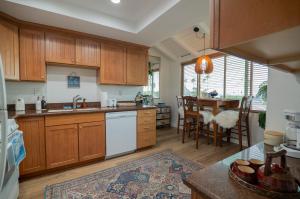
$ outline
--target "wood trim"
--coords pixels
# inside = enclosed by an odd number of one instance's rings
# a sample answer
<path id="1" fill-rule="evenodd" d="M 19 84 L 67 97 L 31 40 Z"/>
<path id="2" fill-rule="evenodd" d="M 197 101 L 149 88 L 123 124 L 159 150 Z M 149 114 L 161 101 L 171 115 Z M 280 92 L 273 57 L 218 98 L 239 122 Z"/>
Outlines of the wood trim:
<path id="1" fill-rule="evenodd" d="M 211 47 L 214 49 L 219 49 L 220 37 L 219 33 L 220 31 L 220 0 L 210 0 L 210 18 L 211 22 L 210 25 L 210 29 L 211 37 L 209 37 L 214 39 L 211 39 Z"/>

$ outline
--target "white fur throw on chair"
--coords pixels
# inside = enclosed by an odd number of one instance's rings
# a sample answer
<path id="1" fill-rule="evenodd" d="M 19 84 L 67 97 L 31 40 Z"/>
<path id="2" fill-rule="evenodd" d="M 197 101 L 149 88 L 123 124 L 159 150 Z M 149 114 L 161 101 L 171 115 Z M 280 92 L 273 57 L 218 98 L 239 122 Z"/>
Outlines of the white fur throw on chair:
<path id="1" fill-rule="evenodd" d="M 207 124 L 213 120 L 213 114 L 211 112 L 207 111 L 199 111 L 199 113 L 203 116 L 203 120 L 204 124 Z"/>
<path id="2" fill-rule="evenodd" d="M 228 111 L 223 111 L 218 114 L 214 117 L 215 122 L 221 127 L 228 129 L 233 128 L 236 124 L 239 118 L 239 112 L 235 111 L 227 110 Z"/>
<path id="3" fill-rule="evenodd" d="M 182 119 L 184 116 L 184 111 L 183 106 L 182 106 L 178 108 L 178 113 Z"/>

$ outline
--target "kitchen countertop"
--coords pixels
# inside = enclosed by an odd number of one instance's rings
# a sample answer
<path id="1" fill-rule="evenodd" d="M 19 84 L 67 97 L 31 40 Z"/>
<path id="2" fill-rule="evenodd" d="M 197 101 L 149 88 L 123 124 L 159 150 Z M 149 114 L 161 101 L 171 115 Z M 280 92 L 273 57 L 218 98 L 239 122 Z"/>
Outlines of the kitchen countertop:
<path id="1" fill-rule="evenodd" d="M 36 110 L 16 111 L 10 111 L 8 112 L 8 116 L 10 119 L 14 119 L 22 117 L 32 117 L 37 116 L 56 115 L 72 114 L 91 113 L 101 113 L 112 112 L 131 111 L 142 110 L 151 109 L 155 109 L 158 107 L 152 106 L 129 106 L 125 107 L 107 107 L 95 108 L 91 108 L 87 107 L 85 111 L 84 108 L 79 110 L 67 111 L 49 112 L 48 110 L 36 111 Z M 50 109 L 53 110 L 55 109 Z"/>
<path id="2" fill-rule="evenodd" d="M 272 147 L 260 143 L 233 155 L 227 158 L 199 171 L 195 172 L 188 178 L 184 182 L 187 186 L 191 188 L 202 196 L 215 199 L 232 199 L 236 198 L 251 199 L 263 199 L 267 198 L 242 187 L 235 182 L 231 180 L 228 174 L 228 170 L 231 163 L 237 159 L 245 159 L 247 160 L 253 158 L 263 160 L 265 159 L 265 152 L 272 151 Z M 287 157 L 287 163 L 291 170 L 291 171 L 296 178 L 300 179 L 300 159 L 291 158 Z M 273 160 L 279 161 L 279 158 Z"/>

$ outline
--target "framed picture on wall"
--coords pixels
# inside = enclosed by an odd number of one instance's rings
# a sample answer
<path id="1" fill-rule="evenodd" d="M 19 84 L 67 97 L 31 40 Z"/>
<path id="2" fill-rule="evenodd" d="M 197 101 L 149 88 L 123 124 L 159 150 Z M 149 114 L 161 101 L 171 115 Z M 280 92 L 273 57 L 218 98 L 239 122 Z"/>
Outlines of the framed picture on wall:
<path id="1" fill-rule="evenodd" d="M 80 88 L 80 76 L 77 76 L 71 75 L 67 77 L 68 84 L 68 88 Z"/>

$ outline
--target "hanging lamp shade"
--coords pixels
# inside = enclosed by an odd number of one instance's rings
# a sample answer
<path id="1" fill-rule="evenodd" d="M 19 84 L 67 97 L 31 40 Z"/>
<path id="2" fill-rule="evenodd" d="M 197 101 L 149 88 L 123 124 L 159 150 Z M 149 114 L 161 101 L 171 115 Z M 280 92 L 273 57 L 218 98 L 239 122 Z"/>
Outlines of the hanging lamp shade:
<path id="1" fill-rule="evenodd" d="M 203 74 L 203 71 L 205 74 L 209 74 L 213 72 L 213 65 L 212 61 L 209 56 L 205 55 L 200 57 L 199 57 L 196 62 L 195 67 L 195 72 L 198 74 Z"/>

